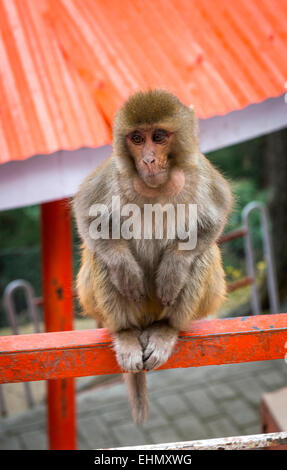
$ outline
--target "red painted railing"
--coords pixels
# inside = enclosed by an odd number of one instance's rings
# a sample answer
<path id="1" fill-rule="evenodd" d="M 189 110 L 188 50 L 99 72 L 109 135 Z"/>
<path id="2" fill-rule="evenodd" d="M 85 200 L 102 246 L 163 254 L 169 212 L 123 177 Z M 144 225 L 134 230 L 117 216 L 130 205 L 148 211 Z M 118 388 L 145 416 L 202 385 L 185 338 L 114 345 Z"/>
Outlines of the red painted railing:
<path id="1" fill-rule="evenodd" d="M 116 360 L 112 345 L 111 338 L 106 329 L 95 329 L 11 336 L 0 337 L 0 383 L 58 379 L 81 376 L 110 374 L 121 372 Z M 188 332 L 181 333 L 173 355 L 160 369 L 204 366 L 209 365 L 280 359 L 287 358 L 287 314 L 277 314 L 235 318 L 231 319 L 195 321 Z"/>

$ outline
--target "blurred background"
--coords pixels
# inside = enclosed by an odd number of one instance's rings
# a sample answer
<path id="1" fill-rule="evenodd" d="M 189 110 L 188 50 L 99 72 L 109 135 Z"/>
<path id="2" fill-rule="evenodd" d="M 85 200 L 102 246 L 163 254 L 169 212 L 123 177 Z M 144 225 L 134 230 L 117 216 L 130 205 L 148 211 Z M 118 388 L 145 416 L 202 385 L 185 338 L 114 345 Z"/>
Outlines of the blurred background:
<path id="1" fill-rule="evenodd" d="M 85 176 L 110 153 L 113 115 L 120 105 L 130 94 L 140 88 L 159 87 L 172 91 L 187 105 L 193 104 L 199 117 L 201 149 L 210 160 L 229 180 L 235 197 L 235 205 L 224 234 L 240 230 L 243 225 L 242 212 L 249 202 L 261 202 L 269 215 L 267 229 L 271 237 L 274 267 L 273 276 L 278 313 L 287 311 L 287 252 L 285 231 L 287 224 L 287 107 L 285 94 L 287 85 L 287 0 L 240 0 L 234 3 L 223 0 L 123 0 L 0 0 L 1 55 L 0 209 L 0 336 L 10 335 L 13 331 L 5 294 L 10 283 L 18 279 L 26 280 L 32 288 L 40 332 L 45 330 L 43 308 L 41 209 L 45 203 L 71 197 Z M 276 361 L 271 364 L 250 364 L 192 369 L 188 379 L 180 369 L 150 374 L 152 410 L 151 424 L 138 431 L 131 421 L 120 376 L 84 378 L 77 380 L 79 419 L 79 448 L 148 443 L 214 437 L 259 431 L 261 426 L 259 406 L 263 393 L 272 393 L 287 384 L 286 365 Z M 254 276 L 253 282 L 239 282 L 249 276 L 244 236 L 221 245 L 227 281 L 231 286 L 226 303 L 217 314 L 220 318 L 272 313 L 267 285 L 267 264 L 264 252 L 262 224 L 258 210 L 250 215 L 250 235 L 252 240 Z M 1 388 L 0 448 L 48 448 L 45 418 L 46 389 L 44 382 L 32 383 L 30 392 L 20 384 L 5 384 Z M 11 295 L 19 333 L 32 333 L 34 329 L 23 288 Z M 79 267 L 80 241 L 72 220 L 72 240 L 73 280 Z M 73 312 L 75 329 L 95 328 L 93 320 L 82 317 L 75 299 Z M 251 293 L 255 283 L 260 301 L 260 312 L 255 312 Z M 178 389 L 176 384 L 182 381 L 184 389 Z M 28 422 L 26 413 L 30 413 L 30 425 L 22 424 Z"/>

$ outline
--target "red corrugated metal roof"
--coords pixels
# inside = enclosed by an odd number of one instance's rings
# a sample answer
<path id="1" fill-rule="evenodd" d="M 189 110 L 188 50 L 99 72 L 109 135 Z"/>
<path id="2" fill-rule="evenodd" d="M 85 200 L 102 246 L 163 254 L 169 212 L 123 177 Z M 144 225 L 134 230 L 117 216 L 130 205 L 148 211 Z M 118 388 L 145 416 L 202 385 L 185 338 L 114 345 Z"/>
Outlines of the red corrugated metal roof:
<path id="1" fill-rule="evenodd" d="M 194 103 L 200 118 L 226 113 L 283 93 L 287 75 L 286 47 L 287 43 L 287 0 L 174 0 L 0 0 L 0 25 L 2 33 L 0 43 L 1 70 L 0 83 L 1 102 L 0 162 L 16 159 L 23 159 L 34 154 L 52 152 L 58 149 L 70 149 L 85 146 L 98 146 L 110 142 L 110 127 L 115 111 L 129 94 L 137 89 L 156 86 L 166 88 L 174 92 L 187 104 Z"/>

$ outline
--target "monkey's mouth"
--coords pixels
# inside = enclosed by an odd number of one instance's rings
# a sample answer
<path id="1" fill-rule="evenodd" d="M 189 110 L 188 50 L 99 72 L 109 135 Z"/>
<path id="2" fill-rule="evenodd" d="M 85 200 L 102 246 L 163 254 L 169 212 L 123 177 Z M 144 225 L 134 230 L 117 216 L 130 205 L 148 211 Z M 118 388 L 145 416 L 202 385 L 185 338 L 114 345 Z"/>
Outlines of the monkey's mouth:
<path id="1" fill-rule="evenodd" d="M 159 171 L 155 173 L 149 173 L 144 176 L 147 178 L 155 178 L 161 175 L 165 175 L 167 174 L 167 170 L 162 170 L 160 171 Z"/>
<path id="2" fill-rule="evenodd" d="M 150 172 L 142 174 L 142 178 L 148 187 L 157 187 L 163 184 L 167 181 L 168 174 L 168 170 L 159 170 L 161 171 L 154 172 Z"/>

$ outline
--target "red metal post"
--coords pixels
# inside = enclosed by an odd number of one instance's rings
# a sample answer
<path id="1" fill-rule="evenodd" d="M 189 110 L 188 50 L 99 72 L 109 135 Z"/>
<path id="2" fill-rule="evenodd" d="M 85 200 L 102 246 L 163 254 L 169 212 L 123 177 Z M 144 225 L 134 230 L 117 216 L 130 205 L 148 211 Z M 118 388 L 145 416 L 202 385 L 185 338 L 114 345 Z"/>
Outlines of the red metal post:
<path id="1" fill-rule="evenodd" d="M 72 269 L 72 238 L 70 208 L 68 199 L 43 204 L 41 213 L 42 217 L 42 254 L 44 311 L 46 332 L 73 330 L 73 292 Z M 76 445 L 75 393 L 73 378 L 63 378 L 61 380 L 48 380 L 48 408 L 47 413 L 50 448 L 54 450 L 75 449 Z"/>

